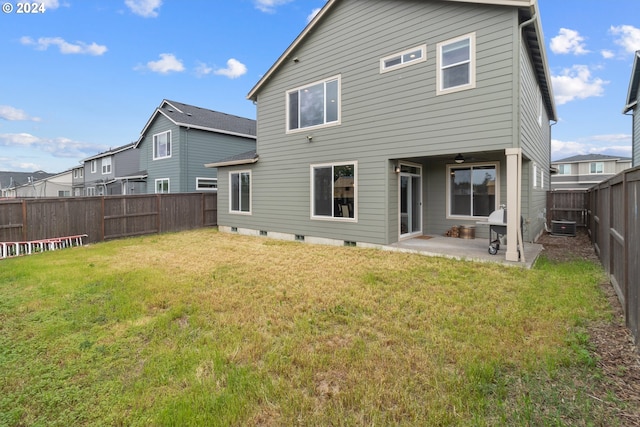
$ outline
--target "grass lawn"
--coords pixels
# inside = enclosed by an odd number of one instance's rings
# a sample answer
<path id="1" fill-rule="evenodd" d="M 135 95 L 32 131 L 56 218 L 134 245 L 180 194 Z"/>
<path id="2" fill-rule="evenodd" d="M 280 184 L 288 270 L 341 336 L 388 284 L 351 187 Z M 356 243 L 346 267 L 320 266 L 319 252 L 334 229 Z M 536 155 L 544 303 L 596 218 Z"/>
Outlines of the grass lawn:
<path id="1" fill-rule="evenodd" d="M 607 402 L 592 398 L 592 390 L 606 386 L 592 356 L 585 325 L 611 317 L 609 306 L 598 285 L 606 279 L 599 265 L 584 261 L 556 264 L 542 258 L 533 270 L 349 247 L 329 247 L 218 233 L 213 229 L 133 238 L 0 261 L 0 426 L 150 425 L 256 425 L 274 426 L 447 425 L 619 425 Z"/>

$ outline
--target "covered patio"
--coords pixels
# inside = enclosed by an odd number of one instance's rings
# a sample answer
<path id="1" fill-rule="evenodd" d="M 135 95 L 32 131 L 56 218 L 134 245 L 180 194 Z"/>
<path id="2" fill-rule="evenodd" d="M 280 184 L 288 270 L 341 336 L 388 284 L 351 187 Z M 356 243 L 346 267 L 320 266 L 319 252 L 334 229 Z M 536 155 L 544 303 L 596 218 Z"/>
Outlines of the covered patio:
<path id="1" fill-rule="evenodd" d="M 524 242 L 524 261 L 510 261 L 506 260 L 505 255 L 507 249 L 507 245 L 501 245 L 500 249 L 496 255 L 492 255 L 488 253 L 489 244 L 489 240 L 482 238 L 469 239 L 450 237 L 435 235 L 426 235 L 400 241 L 384 247 L 385 250 L 398 251 L 403 252 L 420 254 L 430 256 L 438 256 L 462 260 L 481 262 L 492 262 L 514 267 L 519 267 L 528 269 L 532 268 L 544 247 L 540 244 Z"/>

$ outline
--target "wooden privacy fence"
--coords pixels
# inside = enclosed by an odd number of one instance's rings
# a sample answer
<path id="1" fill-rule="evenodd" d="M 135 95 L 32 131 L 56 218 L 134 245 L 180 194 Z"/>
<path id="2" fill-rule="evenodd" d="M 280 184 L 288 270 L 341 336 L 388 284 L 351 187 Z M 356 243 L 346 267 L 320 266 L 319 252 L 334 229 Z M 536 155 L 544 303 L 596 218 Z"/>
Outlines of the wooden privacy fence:
<path id="1" fill-rule="evenodd" d="M 576 225 L 585 227 L 588 226 L 588 213 L 590 192 L 585 191 L 563 190 L 556 190 L 547 193 L 547 216 L 548 226 L 553 221 L 575 221 Z"/>
<path id="2" fill-rule="evenodd" d="M 87 235 L 85 242 L 92 243 L 123 237 L 184 230 L 217 225 L 217 193 L 178 193 L 172 194 L 127 195 L 88 197 L 28 199 L 16 199 L 0 201 L 0 242 L 34 241 L 64 236 Z"/>
<path id="3" fill-rule="evenodd" d="M 640 342 L 640 302 L 639 298 L 640 288 L 640 166 L 625 171 L 608 180 L 589 189 L 590 196 L 589 203 L 589 229 L 596 252 L 616 291 L 625 313 L 626 324 L 633 336 L 637 346 Z"/>

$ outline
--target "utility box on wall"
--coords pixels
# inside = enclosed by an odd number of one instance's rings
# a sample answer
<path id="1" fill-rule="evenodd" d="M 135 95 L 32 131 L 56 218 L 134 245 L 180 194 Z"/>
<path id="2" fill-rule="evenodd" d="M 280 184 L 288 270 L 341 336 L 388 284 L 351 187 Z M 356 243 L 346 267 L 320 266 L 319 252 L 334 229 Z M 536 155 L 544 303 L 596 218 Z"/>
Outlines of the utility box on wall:
<path id="1" fill-rule="evenodd" d="M 576 236 L 576 221 L 558 220 L 552 220 L 551 234 L 559 236 Z"/>

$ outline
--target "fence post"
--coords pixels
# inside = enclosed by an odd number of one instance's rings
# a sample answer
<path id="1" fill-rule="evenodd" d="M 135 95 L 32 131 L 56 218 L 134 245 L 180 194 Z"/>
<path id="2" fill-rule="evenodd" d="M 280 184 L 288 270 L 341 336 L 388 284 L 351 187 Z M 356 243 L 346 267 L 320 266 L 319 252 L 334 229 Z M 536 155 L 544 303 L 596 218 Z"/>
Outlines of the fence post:
<path id="1" fill-rule="evenodd" d="M 27 233 L 28 229 L 27 218 L 27 203 L 25 199 L 23 199 L 22 202 L 22 239 L 23 241 L 27 241 Z"/>

